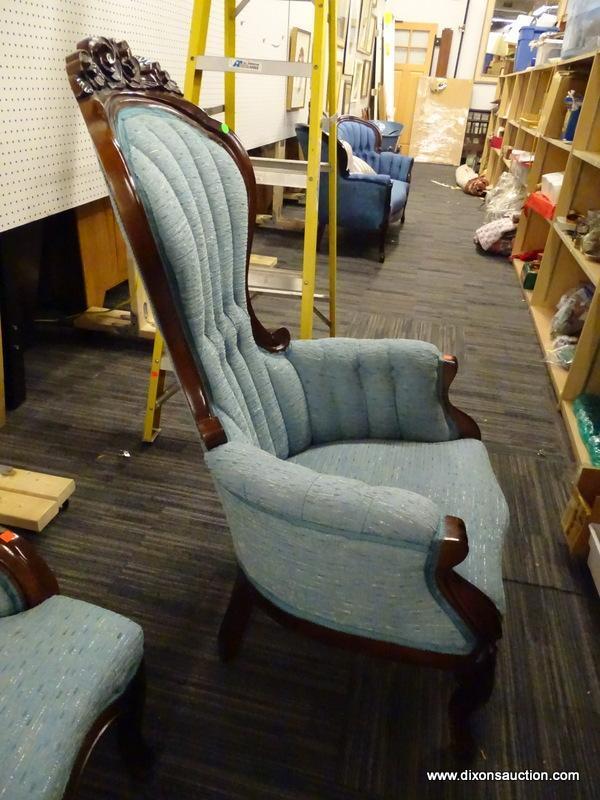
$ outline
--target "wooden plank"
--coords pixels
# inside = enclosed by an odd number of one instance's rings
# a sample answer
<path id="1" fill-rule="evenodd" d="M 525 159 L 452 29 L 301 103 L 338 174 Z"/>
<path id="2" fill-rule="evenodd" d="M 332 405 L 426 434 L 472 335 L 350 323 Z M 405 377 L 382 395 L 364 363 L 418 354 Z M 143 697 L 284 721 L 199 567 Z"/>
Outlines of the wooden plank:
<path id="1" fill-rule="evenodd" d="M 444 28 L 442 31 L 436 68 L 436 77 L 446 77 L 448 72 L 448 66 L 451 48 L 452 44 L 453 32 L 452 28 Z"/>
<path id="2" fill-rule="evenodd" d="M 75 483 L 74 479 L 14 468 L 7 474 L 0 473 L 0 490 L 7 492 L 13 492 L 25 495 L 53 500 L 60 506 L 71 496 L 75 489 Z"/>
<path id="3" fill-rule="evenodd" d="M 104 303 L 104 298 L 107 291 L 127 279 L 127 262 L 125 246 L 117 226 L 109 199 L 106 197 L 77 208 L 76 213 L 86 301 L 87 306 L 102 307 Z"/>
<path id="4" fill-rule="evenodd" d="M 73 320 L 74 327 L 90 330 L 98 330 L 122 334 L 134 333 L 131 319 L 131 315 L 129 311 L 104 308 L 92 306 Z"/>
<path id="5" fill-rule="evenodd" d="M 461 157 L 472 90 L 472 80 L 460 79 L 444 79 L 421 77 L 418 84 L 409 153 L 417 160 L 422 162 L 458 165 Z M 440 91 L 433 91 L 442 79 L 448 85 Z"/>
<path id="6" fill-rule="evenodd" d="M 256 254 L 250 254 L 250 266 L 261 267 L 275 267 L 278 262 L 278 258 L 275 256 L 268 256 Z"/>
<path id="7" fill-rule="evenodd" d="M 6 491 L 0 489 L 0 523 L 25 529 L 40 532 L 59 513 L 59 505 L 56 501 L 38 497 Z"/>

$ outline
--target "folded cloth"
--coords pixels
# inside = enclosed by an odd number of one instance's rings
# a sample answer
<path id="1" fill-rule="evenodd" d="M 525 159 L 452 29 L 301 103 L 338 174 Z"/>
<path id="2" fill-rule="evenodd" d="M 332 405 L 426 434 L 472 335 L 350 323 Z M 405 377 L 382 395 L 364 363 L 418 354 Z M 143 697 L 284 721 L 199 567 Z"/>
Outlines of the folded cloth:
<path id="1" fill-rule="evenodd" d="M 483 250 L 489 250 L 502 236 L 508 232 L 516 229 L 516 225 L 511 217 L 503 217 L 485 224 L 476 230 L 474 238 L 474 242 L 482 247 Z"/>
<path id="2" fill-rule="evenodd" d="M 350 144 L 344 140 L 339 140 L 347 155 L 348 161 L 348 170 L 350 173 L 369 174 L 376 174 L 375 171 L 368 163 L 354 155 Z"/>

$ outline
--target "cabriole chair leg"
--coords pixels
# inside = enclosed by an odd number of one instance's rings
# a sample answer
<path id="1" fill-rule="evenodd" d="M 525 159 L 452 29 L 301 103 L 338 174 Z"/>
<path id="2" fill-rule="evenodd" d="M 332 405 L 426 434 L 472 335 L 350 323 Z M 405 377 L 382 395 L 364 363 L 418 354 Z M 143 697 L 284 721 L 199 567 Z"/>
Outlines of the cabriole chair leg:
<path id="1" fill-rule="evenodd" d="M 449 714 L 451 731 L 452 749 L 460 759 L 471 760 L 476 752 L 476 744 L 469 727 L 469 718 L 476 710 L 488 701 L 493 691 L 496 659 L 496 650 L 495 646 L 490 645 L 486 652 L 482 654 L 477 663 L 456 673 L 457 686 L 450 700 L 449 707 Z"/>
<path id="2" fill-rule="evenodd" d="M 220 627 L 218 637 L 218 648 L 221 661 L 226 662 L 234 658 L 239 651 L 251 614 L 254 603 L 254 595 L 255 591 L 242 570 L 238 569 L 236 579 L 232 591 L 229 603 Z"/>
<path id="3" fill-rule="evenodd" d="M 121 706 L 121 711 L 117 719 L 117 729 L 119 748 L 127 768 L 135 777 L 145 777 L 154 762 L 154 753 L 144 740 L 142 729 L 146 692 L 146 686 L 145 665 L 143 660 L 138 670 L 122 697 Z"/>

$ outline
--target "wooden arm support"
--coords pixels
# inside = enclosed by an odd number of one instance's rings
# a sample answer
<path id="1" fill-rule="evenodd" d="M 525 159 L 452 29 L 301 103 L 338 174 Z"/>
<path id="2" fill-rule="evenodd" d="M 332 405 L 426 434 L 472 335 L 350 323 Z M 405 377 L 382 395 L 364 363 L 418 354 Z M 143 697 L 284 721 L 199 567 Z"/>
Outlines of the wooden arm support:
<path id="1" fill-rule="evenodd" d="M 37 605 L 59 592 L 58 582 L 49 567 L 33 546 L 26 540 L 9 530 L 0 533 L 0 570 L 4 571 L 10 579 L 19 588 L 28 609 Z"/>
<path id="2" fill-rule="evenodd" d="M 481 440 L 481 432 L 476 422 L 466 413 L 452 405 L 449 399 L 449 389 L 458 371 L 458 361 L 456 357 L 452 355 L 443 355 L 442 392 L 442 398 L 447 414 L 454 422 L 457 428 L 459 434 L 459 438 L 473 438 Z"/>
<path id="3" fill-rule="evenodd" d="M 497 641 L 502 635 L 501 615 L 493 602 L 479 589 L 455 572 L 453 568 L 464 561 L 469 551 L 468 542 L 464 522 L 456 516 L 445 516 L 445 536 L 442 542 L 435 571 L 436 583 L 446 599 L 473 632 L 478 640 L 479 649 Z"/>

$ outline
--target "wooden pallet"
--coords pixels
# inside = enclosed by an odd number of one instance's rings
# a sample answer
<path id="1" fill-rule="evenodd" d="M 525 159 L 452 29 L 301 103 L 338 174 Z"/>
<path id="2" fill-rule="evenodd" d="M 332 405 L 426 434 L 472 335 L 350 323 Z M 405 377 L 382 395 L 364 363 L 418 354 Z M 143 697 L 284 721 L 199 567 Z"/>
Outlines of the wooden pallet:
<path id="1" fill-rule="evenodd" d="M 75 483 L 72 479 L 4 466 L 0 466 L 0 524 L 9 525 L 37 532 L 41 532 L 57 514 L 75 490 Z"/>

